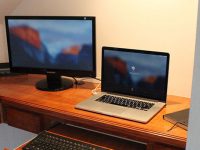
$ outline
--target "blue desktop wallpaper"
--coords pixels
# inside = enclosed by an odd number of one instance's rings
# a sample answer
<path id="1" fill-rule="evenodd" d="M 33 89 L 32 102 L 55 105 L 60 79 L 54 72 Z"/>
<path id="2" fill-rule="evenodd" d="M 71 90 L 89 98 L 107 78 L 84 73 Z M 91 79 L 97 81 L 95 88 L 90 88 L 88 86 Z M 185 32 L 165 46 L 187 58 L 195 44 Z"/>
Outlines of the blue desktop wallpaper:
<path id="1" fill-rule="evenodd" d="M 92 25 L 92 20 L 35 20 L 31 19 L 25 20 L 21 19 L 13 20 L 10 19 L 8 22 L 9 27 L 10 43 L 12 63 L 14 67 L 27 67 L 38 68 L 70 70 L 78 70 L 89 71 L 93 69 L 93 60 Z"/>
<path id="2" fill-rule="evenodd" d="M 105 87 L 113 92 L 120 92 L 137 96 L 141 96 L 149 98 L 152 98 L 160 100 L 164 100 L 166 92 L 165 93 L 167 83 L 166 78 L 167 74 L 166 70 L 167 64 L 167 56 L 148 54 L 121 51 L 105 50 L 104 53 L 104 68 L 103 72 Z"/>

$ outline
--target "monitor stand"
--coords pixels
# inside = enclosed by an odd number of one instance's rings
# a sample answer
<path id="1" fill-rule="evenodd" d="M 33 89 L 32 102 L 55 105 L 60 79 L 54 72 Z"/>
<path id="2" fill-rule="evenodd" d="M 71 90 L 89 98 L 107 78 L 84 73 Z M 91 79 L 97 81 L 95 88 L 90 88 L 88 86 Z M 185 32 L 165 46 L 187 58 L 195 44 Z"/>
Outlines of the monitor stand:
<path id="1" fill-rule="evenodd" d="M 61 76 L 55 73 L 47 73 L 46 75 L 46 79 L 41 80 L 36 83 L 36 88 L 43 91 L 59 91 L 67 89 L 73 87 L 73 81 L 69 79 L 67 79 L 61 78 Z"/>

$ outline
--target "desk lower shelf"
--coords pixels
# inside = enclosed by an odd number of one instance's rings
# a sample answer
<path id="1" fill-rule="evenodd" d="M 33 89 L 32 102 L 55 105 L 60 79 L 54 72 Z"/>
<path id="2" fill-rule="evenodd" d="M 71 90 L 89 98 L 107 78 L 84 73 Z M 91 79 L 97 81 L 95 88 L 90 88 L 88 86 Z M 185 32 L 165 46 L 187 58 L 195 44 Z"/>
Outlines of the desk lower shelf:
<path id="1" fill-rule="evenodd" d="M 147 149 L 146 144 L 142 143 L 134 142 L 136 141 L 131 141 L 104 134 L 91 131 L 70 125 L 60 125 L 50 130 L 50 131 L 59 135 L 70 138 L 76 140 L 81 141 L 86 143 L 95 145 L 111 149 L 120 150 L 145 150 Z M 17 149 L 17 150 L 21 150 L 26 144 L 24 144 L 18 148 Z"/>

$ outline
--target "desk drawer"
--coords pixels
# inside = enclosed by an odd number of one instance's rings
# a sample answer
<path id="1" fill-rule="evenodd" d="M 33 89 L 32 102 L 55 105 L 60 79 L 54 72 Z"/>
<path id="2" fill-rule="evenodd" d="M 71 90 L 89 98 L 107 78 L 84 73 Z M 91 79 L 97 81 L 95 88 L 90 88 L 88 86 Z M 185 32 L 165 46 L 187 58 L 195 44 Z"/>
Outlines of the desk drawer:
<path id="1" fill-rule="evenodd" d="M 11 107 L 6 107 L 5 114 L 6 122 L 10 125 L 24 130 L 32 132 L 37 133 L 41 131 L 41 117 L 40 115 L 35 113 L 22 110 Z"/>

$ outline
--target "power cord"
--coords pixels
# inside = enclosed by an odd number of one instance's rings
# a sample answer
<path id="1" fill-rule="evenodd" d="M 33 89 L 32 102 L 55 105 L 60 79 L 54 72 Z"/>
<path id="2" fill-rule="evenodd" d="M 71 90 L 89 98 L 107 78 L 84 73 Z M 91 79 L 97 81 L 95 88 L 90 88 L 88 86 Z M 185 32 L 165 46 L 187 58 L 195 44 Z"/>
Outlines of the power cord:
<path id="1" fill-rule="evenodd" d="M 94 77 L 87 77 L 83 78 L 79 81 L 83 81 L 86 80 L 90 78 L 100 81 L 101 81 L 101 79 Z"/>
<path id="2" fill-rule="evenodd" d="M 92 91 L 93 96 L 94 95 L 98 94 L 98 90 L 102 89 L 100 87 L 101 83 L 99 83 Z M 75 87 L 77 88 L 78 85 L 80 85 L 79 82 L 84 82 L 82 81 L 87 79 L 88 78 L 83 78 L 83 79 L 78 81 L 76 78 L 77 77 L 72 77 L 74 80 Z M 102 80 L 97 78 L 96 78 L 92 78 L 100 81 Z"/>
<path id="3" fill-rule="evenodd" d="M 74 78 L 73 76 L 75 86 L 77 89 L 78 81 L 75 77 Z"/>
<path id="4" fill-rule="evenodd" d="M 101 89 L 100 86 L 102 84 L 99 83 L 92 91 L 93 96 L 94 95 L 98 94 L 98 91 L 96 91 Z"/>
<path id="5" fill-rule="evenodd" d="M 101 81 L 101 79 L 94 77 L 96 78 L 92 78 L 100 81 Z"/>
<path id="6" fill-rule="evenodd" d="M 86 77 L 79 80 L 78 81 L 76 77 L 72 77 L 74 80 L 75 87 L 77 88 L 78 85 L 80 85 L 84 84 L 84 80 L 88 80 L 86 79 L 90 78 L 92 77 Z M 99 81 L 101 81 L 101 79 L 94 77 L 96 78 L 91 78 Z"/>

